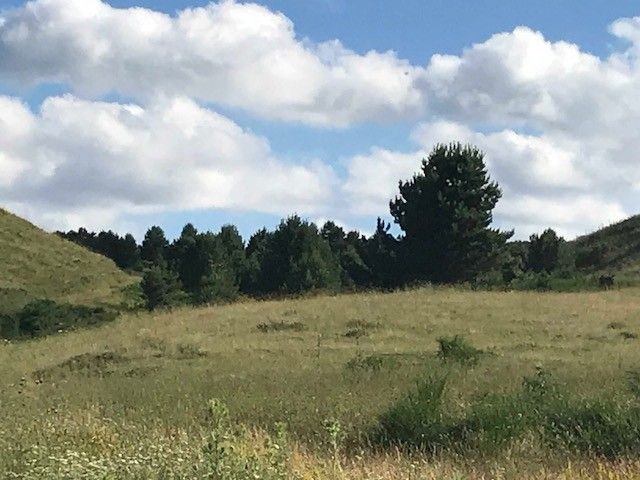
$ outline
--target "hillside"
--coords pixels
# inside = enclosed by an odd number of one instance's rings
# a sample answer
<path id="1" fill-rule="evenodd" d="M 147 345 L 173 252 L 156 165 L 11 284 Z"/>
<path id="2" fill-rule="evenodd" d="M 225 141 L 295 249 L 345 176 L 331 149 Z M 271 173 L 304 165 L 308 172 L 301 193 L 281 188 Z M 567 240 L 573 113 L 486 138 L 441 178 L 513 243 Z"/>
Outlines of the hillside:
<path id="1" fill-rule="evenodd" d="M 571 243 L 577 252 L 583 252 L 586 258 L 585 270 L 615 273 L 631 276 L 640 276 L 640 215 L 636 215 L 618 223 L 606 227 L 595 232 L 578 238 Z"/>
<path id="2" fill-rule="evenodd" d="M 117 268 L 113 262 L 105 257 L 93 253 L 73 243 L 46 232 L 26 221 L 0 208 L 0 311 L 9 311 L 34 298 L 45 298 L 63 302 L 88 305 L 109 304 L 114 305 L 122 303 L 125 299 L 124 289 L 135 282 L 133 278 Z"/>

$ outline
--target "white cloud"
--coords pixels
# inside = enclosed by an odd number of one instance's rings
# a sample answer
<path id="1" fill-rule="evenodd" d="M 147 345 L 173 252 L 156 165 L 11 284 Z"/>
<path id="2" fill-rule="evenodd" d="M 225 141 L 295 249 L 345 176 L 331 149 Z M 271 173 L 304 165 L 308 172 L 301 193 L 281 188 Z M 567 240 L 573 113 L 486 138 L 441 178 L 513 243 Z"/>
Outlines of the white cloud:
<path id="1" fill-rule="evenodd" d="M 367 155 L 354 157 L 349 163 L 348 193 L 369 213 L 383 209 L 399 178 L 406 178 L 419 167 L 419 160 L 435 143 L 457 141 L 473 143 L 485 151 L 490 172 L 503 188 L 504 196 L 496 212 L 496 219 L 503 227 L 515 227 L 520 238 L 550 225 L 570 237 L 637 213 L 637 187 L 640 182 L 640 137 L 636 132 L 640 119 L 640 18 L 617 20 L 610 28 L 611 33 L 630 44 L 628 48 L 605 59 L 583 52 L 577 45 L 561 42 L 550 42 L 540 33 L 521 26 L 510 33 L 498 34 L 465 50 L 460 56 L 434 55 L 420 84 L 427 98 L 430 121 L 418 126 L 411 136 L 418 146 L 415 152 L 396 152 L 375 148 Z"/>
<path id="2" fill-rule="evenodd" d="M 0 97 L 0 172 L 9 172 L 0 184 L 0 202 L 47 224 L 51 218 L 61 217 L 67 226 L 106 226 L 128 213 L 209 208 L 229 208 L 283 214 L 293 209 L 311 215 L 329 201 L 335 179 L 332 169 L 318 162 L 305 166 L 286 163 L 275 157 L 266 140 L 242 129 L 230 120 L 185 98 L 160 99 L 145 108 L 135 105 L 84 101 L 72 96 L 47 98 L 38 114 L 33 114 L 15 98 Z"/>
<path id="3" fill-rule="evenodd" d="M 415 116 L 423 109 L 423 95 L 416 85 L 416 79 L 425 71 L 397 58 L 393 52 L 380 53 L 372 51 L 362 56 L 346 49 L 338 41 L 316 44 L 296 38 L 292 21 L 283 15 L 254 4 L 226 0 L 203 7 L 182 10 L 174 17 L 142 8 L 116 9 L 99 0 L 36 0 L 7 13 L 0 21 L 0 78 L 19 84 L 33 84 L 53 81 L 71 85 L 79 95 L 98 95 L 114 91 L 139 97 L 155 94 L 181 95 L 241 108 L 264 117 L 330 126 L 344 126 L 357 121 L 394 119 Z"/>
<path id="4" fill-rule="evenodd" d="M 610 33 L 627 46 L 604 59 L 585 52 L 576 44 L 549 41 L 540 33 L 523 26 L 466 48 L 460 55 L 434 55 L 424 68 L 400 59 L 392 52 L 358 54 L 345 48 L 338 40 L 319 44 L 297 37 L 291 20 L 258 5 L 227 0 L 169 15 L 141 8 L 117 9 L 100 0 L 34 0 L 0 18 L 0 80 L 26 86 L 55 81 L 70 86 L 76 96 L 47 99 L 35 115 L 17 100 L 0 96 L 0 201 L 21 209 L 65 216 L 70 224 L 100 217 L 118 222 L 113 213 L 196 208 L 239 208 L 281 214 L 297 211 L 324 218 L 337 216 L 349 225 L 360 215 L 384 215 L 401 179 L 409 178 L 435 143 L 457 140 L 476 144 L 486 152 L 490 171 L 505 192 L 495 216 L 501 226 L 517 228 L 520 238 L 550 225 L 570 237 L 636 212 L 640 173 L 640 18 L 621 19 L 610 25 Z M 415 118 L 424 121 L 413 131 L 414 148 L 395 152 L 378 145 L 346 162 L 346 176 L 340 180 L 327 163 L 289 164 L 275 157 L 267 141 L 195 102 L 211 103 L 239 108 L 259 117 L 343 128 L 356 122 Z M 81 100 L 114 92 L 135 98 L 135 106 Z"/>

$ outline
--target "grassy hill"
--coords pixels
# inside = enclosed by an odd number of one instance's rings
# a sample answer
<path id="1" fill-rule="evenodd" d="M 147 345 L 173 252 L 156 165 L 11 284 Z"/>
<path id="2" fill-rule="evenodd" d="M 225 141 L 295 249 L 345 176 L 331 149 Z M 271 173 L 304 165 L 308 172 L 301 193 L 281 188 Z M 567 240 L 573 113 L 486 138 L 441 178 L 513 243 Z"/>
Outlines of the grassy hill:
<path id="1" fill-rule="evenodd" d="M 118 305 L 126 300 L 126 287 L 135 283 L 135 279 L 118 269 L 113 262 L 105 257 L 93 253 L 73 243 L 41 230 L 30 223 L 0 208 L 0 312 L 6 312 L 18 308 L 28 301 L 37 298 L 44 298 L 62 302 L 87 305 Z"/>
<path id="2" fill-rule="evenodd" d="M 576 252 L 583 252 L 592 256 L 592 262 L 585 266 L 585 270 L 606 273 L 617 273 L 627 276 L 640 277 L 640 215 L 636 215 L 618 223 L 606 227 L 595 232 L 578 238 L 570 243 Z"/>
<path id="3" fill-rule="evenodd" d="M 200 309 L 183 308 L 169 312 L 128 314 L 102 327 L 26 342 L 0 345 L 0 402 L 4 414 L 0 419 L 0 478 L 222 478 L 370 480 L 491 478 L 544 479 L 639 478 L 640 466 L 636 456 L 610 463 L 589 453 L 590 444 L 637 443 L 634 436 L 619 436 L 634 425 L 635 399 L 626 387 L 630 370 L 639 369 L 640 289 L 570 294 L 527 292 L 483 292 L 428 288 L 389 294 L 373 293 L 264 302 L 252 301 Z M 412 455 L 393 448 L 370 448 L 368 434 L 387 410 L 416 389 L 416 383 L 434 375 L 448 378 L 433 429 L 442 427 L 461 437 L 459 450 Z M 537 412 L 558 388 L 561 396 L 550 415 L 557 422 L 576 422 L 576 443 L 566 447 L 537 424 L 523 431 L 518 428 L 523 402 L 532 397 Z M 439 337 L 459 334 L 483 352 L 477 364 L 460 364 L 437 356 Z M 247 429 L 225 431 L 223 449 L 217 449 L 213 432 L 225 427 L 207 412 L 207 402 L 215 397 L 227 404 L 234 424 Z M 287 422 L 290 441 L 287 445 L 274 431 L 274 422 Z M 258 477 L 242 474 L 261 457 L 267 465 Z M 300 476 L 277 474 L 283 460 Z M 428 400 L 415 414 L 431 409 Z M 230 474 L 212 474 L 225 468 Z"/>

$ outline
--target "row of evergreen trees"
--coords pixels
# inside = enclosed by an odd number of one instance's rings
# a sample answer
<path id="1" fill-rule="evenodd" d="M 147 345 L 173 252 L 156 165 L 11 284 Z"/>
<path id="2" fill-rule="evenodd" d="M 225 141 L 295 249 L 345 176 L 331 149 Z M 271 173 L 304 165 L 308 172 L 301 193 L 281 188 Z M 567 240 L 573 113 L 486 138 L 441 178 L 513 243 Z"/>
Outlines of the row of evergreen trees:
<path id="1" fill-rule="evenodd" d="M 142 286 L 147 305 L 150 309 L 187 301 L 198 304 L 233 300 L 239 295 L 262 296 L 303 293 L 312 290 L 329 290 L 373 288 L 387 289 L 418 282 L 452 283 L 472 281 L 489 271 L 501 271 L 505 279 L 527 269 L 537 272 L 550 271 L 556 267 L 560 239 L 551 230 L 532 238 L 528 250 L 518 250 L 518 244 L 506 244 L 513 233 L 491 228 L 492 212 L 502 195 L 498 185 L 490 180 L 481 151 L 474 147 L 452 144 L 437 146 L 423 163 L 420 172 L 408 181 L 399 183 L 399 195 L 390 202 L 390 214 L 404 234 L 396 237 L 390 233 L 391 225 L 378 218 L 375 233 L 368 238 L 355 231 L 347 232 L 333 222 L 327 222 L 321 228 L 295 215 L 283 220 L 274 231 L 258 230 L 245 244 L 236 227 L 227 224 L 218 233 L 199 232 L 190 223 L 184 227 L 179 238 L 170 243 L 160 227 L 150 227 L 139 247 L 131 235 L 121 237 L 112 232 L 90 233 L 84 229 L 59 234 L 113 259 L 120 268 L 145 271 Z"/>

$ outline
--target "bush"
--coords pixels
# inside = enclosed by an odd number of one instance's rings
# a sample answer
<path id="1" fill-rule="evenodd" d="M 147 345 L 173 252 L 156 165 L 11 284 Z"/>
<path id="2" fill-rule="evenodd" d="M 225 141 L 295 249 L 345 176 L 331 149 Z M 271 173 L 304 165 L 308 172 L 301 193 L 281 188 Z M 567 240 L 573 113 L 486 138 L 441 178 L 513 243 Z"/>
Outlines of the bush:
<path id="1" fill-rule="evenodd" d="M 416 390 L 399 401 L 380 416 L 377 430 L 374 434 L 374 438 L 380 443 L 387 445 L 394 445 L 421 447 L 426 447 L 434 452 L 449 445 L 448 437 L 450 426 L 444 416 L 442 406 L 446 382 L 446 377 L 432 377 L 419 384 Z"/>
<path id="2" fill-rule="evenodd" d="M 462 336 L 457 335 L 453 337 L 442 337 L 438 338 L 439 347 L 438 356 L 440 358 L 444 361 L 453 361 L 468 365 L 476 365 L 483 353 L 483 351 L 476 348 L 469 344 Z"/>
<path id="3" fill-rule="evenodd" d="M 116 319 L 117 312 L 100 307 L 91 307 L 57 303 L 51 300 L 36 300 L 26 305 L 19 311 L 13 314 L 0 316 L 0 336 L 7 339 L 24 338 L 34 338 L 84 327 L 95 326 Z"/>

